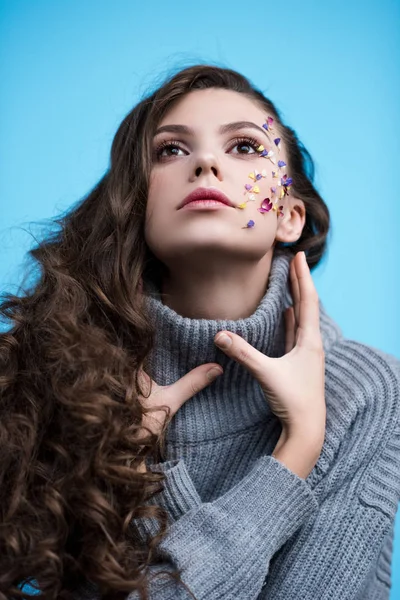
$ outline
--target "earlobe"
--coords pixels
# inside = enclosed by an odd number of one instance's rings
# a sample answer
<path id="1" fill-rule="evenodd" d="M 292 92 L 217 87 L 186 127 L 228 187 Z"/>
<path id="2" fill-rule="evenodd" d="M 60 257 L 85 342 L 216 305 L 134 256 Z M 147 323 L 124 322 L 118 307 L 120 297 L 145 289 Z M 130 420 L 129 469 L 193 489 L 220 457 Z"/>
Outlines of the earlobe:
<path id="1" fill-rule="evenodd" d="M 304 203 L 301 199 L 293 198 L 288 203 L 284 209 L 284 218 L 281 219 L 277 228 L 276 241 L 287 242 L 285 243 L 296 242 L 301 236 L 305 223 L 306 212 Z"/>

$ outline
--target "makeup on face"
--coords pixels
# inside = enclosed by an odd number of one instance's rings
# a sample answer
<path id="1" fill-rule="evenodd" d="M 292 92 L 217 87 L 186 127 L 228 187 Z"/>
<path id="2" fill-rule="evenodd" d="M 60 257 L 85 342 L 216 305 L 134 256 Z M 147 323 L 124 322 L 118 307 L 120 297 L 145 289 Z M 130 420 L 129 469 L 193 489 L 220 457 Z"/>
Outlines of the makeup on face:
<path id="1" fill-rule="evenodd" d="M 271 198 L 268 197 L 263 199 L 261 205 L 257 210 L 262 214 L 269 212 L 273 210 L 277 213 L 278 217 L 284 218 L 283 205 L 279 206 L 279 200 L 289 194 L 288 188 L 292 185 L 293 180 L 286 174 L 282 174 L 288 165 L 282 160 L 276 161 L 275 154 L 272 149 L 266 149 L 263 144 L 256 149 L 260 157 L 269 159 L 272 163 L 278 167 L 277 171 L 272 171 L 272 177 L 279 180 L 276 185 L 271 187 Z M 247 201 L 254 201 L 260 190 L 258 186 L 246 183 L 244 186 L 246 191 L 249 195 L 246 201 L 239 205 L 238 208 L 243 209 L 247 207 Z M 265 170 L 259 172 L 254 169 L 248 176 L 255 183 L 267 175 Z M 262 126 L 267 131 L 273 133 L 273 125 L 274 119 L 268 116 L 265 122 Z M 281 138 L 276 138 L 273 140 L 279 154 L 281 148 Z M 252 228 L 256 225 L 252 219 L 246 224 L 245 228 Z"/>

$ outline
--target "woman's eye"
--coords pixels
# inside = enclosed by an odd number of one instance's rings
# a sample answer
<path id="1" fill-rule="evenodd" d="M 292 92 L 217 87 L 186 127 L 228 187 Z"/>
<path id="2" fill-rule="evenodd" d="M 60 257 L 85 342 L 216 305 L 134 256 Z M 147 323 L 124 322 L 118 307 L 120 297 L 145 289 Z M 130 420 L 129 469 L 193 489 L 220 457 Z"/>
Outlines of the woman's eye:
<path id="1" fill-rule="evenodd" d="M 156 150 L 156 156 L 159 160 L 159 158 L 163 158 L 171 156 L 178 156 L 178 155 L 177 151 L 171 154 L 164 154 L 164 152 L 170 149 L 173 150 L 179 150 L 183 151 L 183 150 L 177 143 L 173 143 L 172 142 L 168 143 L 164 143 L 159 146 Z"/>
<path id="2" fill-rule="evenodd" d="M 237 152 L 240 154 L 252 154 L 256 153 L 257 148 L 260 146 L 260 143 L 256 140 L 252 138 L 244 138 L 239 140 L 235 140 L 235 144 L 232 148 L 238 147 L 239 148 L 251 148 L 255 151 L 253 152 Z"/>

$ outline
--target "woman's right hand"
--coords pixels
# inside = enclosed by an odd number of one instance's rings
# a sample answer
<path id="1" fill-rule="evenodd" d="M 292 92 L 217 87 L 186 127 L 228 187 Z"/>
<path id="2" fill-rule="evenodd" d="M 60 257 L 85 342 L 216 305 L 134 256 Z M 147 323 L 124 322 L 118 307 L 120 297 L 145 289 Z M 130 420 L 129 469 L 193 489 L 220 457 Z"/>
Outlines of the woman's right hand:
<path id="1" fill-rule="evenodd" d="M 150 390 L 151 383 L 151 393 L 148 397 L 140 396 L 140 401 L 143 407 L 152 409 L 152 411 L 143 415 L 142 425 L 148 428 L 154 434 L 159 435 L 161 432 L 166 422 L 170 422 L 174 415 L 184 403 L 200 391 L 212 383 L 217 377 L 223 373 L 222 367 L 216 363 L 206 363 L 193 369 L 174 383 L 166 386 L 160 386 L 153 380 L 149 376 L 142 368 L 139 372 L 139 378 L 142 388 L 147 396 Z M 166 410 L 161 410 L 162 405 L 171 409 L 168 417 Z M 145 429 L 139 440 L 148 435 L 148 433 Z"/>

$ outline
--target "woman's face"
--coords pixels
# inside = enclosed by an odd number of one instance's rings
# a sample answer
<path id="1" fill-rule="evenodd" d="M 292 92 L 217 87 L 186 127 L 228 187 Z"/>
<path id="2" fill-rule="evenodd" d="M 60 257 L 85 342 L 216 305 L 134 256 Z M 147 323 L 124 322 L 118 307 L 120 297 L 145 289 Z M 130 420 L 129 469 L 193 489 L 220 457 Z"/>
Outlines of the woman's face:
<path id="1" fill-rule="evenodd" d="M 150 180 L 146 217 L 145 235 L 147 244 L 156 257 L 171 269 L 183 261 L 190 261 L 204 264 L 204 259 L 218 261 L 222 258 L 229 265 L 228 257 L 239 257 L 250 260 L 262 259 L 273 247 L 279 225 L 285 219 L 275 210 L 263 213 L 258 211 L 266 197 L 274 201 L 271 190 L 287 172 L 287 168 L 280 169 L 256 150 L 261 145 L 274 152 L 274 160 L 287 162 L 286 151 L 281 141 L 280 152 L 273 140 L 281 136 L 275 127 L 271 133 L 262 127 L 269 115 L 240 93 L 215 88 L 190 92 L 179 101 L 162 120 L 158 128 L 178 125 L 188 127 L 192 132 L 180 133 L 163 130 L 154 136 L 154 159 Z M 224 193 L 235 204 L 233 208 L 222 207 L 215 210 L 195 210 L 179 207 L 183 199 L 198 187 L 213 187 Z M 221 132 L 223 126 L 242 121 L 251 122 L 253 126 L 237 126 Z M 248 176 L 255 171 L 264 172 L 264 177 L 255 182 Z M 258 186 L 259 192 L 250 200 L 252 191 L 245 188 L 246 184 Z M 286 196 L 278 200 L 277 206 L 285 206 Z M 273 178 L 272 171 L 278 172 L 279 179 Z M 246 227 L 252 219 L 254 227 Z M 239 208 L 245 202 L 245 208 Z"/>

